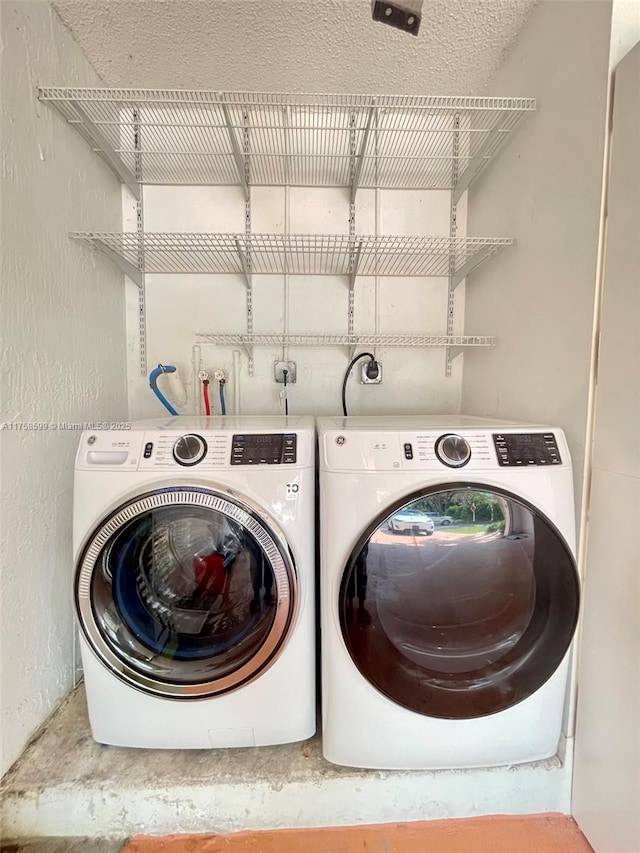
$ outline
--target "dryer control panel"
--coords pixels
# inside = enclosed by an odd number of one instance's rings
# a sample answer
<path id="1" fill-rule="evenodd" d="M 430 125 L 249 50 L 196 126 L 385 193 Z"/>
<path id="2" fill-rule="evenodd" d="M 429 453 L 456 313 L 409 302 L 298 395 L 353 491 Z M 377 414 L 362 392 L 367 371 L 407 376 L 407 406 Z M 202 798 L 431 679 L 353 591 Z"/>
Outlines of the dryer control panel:
<path id="1" fill-rule="evenodd" d="M 501 466 L 533 466 L 558 465 L 562 463 L 555 435 L 551 432 L 543 433 L 505 433 L 493 433 L 493 440 L 498 461 Z"/>
<path id="2" fill-rule="evenodd" d="M 546 427 L 538 429 L 490 429 L 484 430 L 459 428 L 455 431 L 433 430 L 415 431 L 401 430 L 397 432 L 351 429 L 330 429 L 320 433 L 320 466 L 327 470 L 344 471 L 394 471 L 401 472 L 448 471 L 462 477 L 468 477 L 470 472 L 487 471 L 505 468 L 538 470 L 570 467 L 570 456 L 562 431 Z"/>

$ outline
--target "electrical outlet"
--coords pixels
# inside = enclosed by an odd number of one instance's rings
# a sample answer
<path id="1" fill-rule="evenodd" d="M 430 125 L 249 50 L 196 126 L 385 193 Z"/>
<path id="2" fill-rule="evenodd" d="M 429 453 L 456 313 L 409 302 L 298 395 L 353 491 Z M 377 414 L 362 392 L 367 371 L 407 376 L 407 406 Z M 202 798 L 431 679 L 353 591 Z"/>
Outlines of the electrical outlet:
<path id="1" fill-rule="evenodd" d="M 284 370 L 287 370 L 287 385 L 291 385 L 296 383 L 296 363 L 291 361 L 277 361 L 275 364 L 275 381 L 280 384 L 284 384 Z"/>
<path id="2" fill-rule="evenodd" d="M 373 378 L 368 375 L 367 370 L 370 362 L 363 362 L 361 365 L 361 373 L 360 384 L 382 384 L 382 363 L 376 360 L 378 368 L 377 376 L 373 377 Z"/>

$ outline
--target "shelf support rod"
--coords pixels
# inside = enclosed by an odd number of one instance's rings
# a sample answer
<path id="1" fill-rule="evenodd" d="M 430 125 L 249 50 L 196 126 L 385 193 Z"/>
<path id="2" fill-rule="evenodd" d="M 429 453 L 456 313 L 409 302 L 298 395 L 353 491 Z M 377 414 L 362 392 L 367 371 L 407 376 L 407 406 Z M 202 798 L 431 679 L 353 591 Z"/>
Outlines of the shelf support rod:
<path id="1" fill-rule="evenodd" d="M 230 116 L 228 110 L 227 105 L 221 102 L 220 104 L 224 117 L 231 144 L 233 155 L 235 161 L 239 182 L 243 190 L 245 198 L 248 202 L 249 198 L 249 190 L 247 182 L 245 178 L 245 169 L 242 154 L 234 132 Z"/>
<path id="2" fill-rule="evenodd" d="M 349 288 L 351 292 L 353 292 L 357 275 L 361 254 L 363 242 L 364 241 L 360 240 L 355 251 L 352 255 L 350 264 L 351 268 L 349 274 Z"/>
<path id="3" fill-rule="evenodd" d="M 146 376 L 147 368 L 146 303 L 146 271 L 144 213 L 144 194 L 141 189 L 140 195 L 136 202 L 137 265 L 141 275 L 138 293 L 138 327 L 140 374 Z M 134 146 L 135 156 L 134 160 L 136 180 L 140 183 L 142 179 L 142 129 L 140 119 L 139 109 L 135 106 L 133 110 Z"/>
<path id="4" fill-rule="evenodd" d="M 109 247 L 100 240 L 92 237 L 90 241 L 93 246 L 104 254 L 114 263 L 141 289 L 142 287 L 142 273 L 137 267 L 120 254 Z"/>
<path id="5" fill-rule="evenodd" d="M 449 255 L 447 293 L 447 335 L 452 337 L 454 330 L 455 300 L 454 290 L 455 286 L 453 282 L 456 268 L 456 256 L 455 241 L 458 234 L 457 211 L 457 200 L 452 190 L 450 204 L 450 237 L 451 241 Z M 458 182 L 458 173 L 460 142 L 460 117 L 457 113 L 454 118 L 452 146 L 452 183 L 455 188 Z M 450 378 L 452 374 L 452 348 L 447 346 L 445 354 L 445 377 Z"/>
<path id="6" fill-rule="evenodd" d="M 122 182 L 126 184 L 134 196 L 136 200 L 140 201 L 141 193 L 140 186 L 134 174 L 125 164 L 116 152 L 103 132 L 97 127 L 83 108 L 77 102 L 72 101 L 73 106 L 91 140 L 95 143 L 100 153 Z"/>
<path id="7" fill-rule="evenodd" d="M 247 256 L 243 250 L 238 239 L 235 242 L 245 281 L 246 289 L 246 294 L 247 330 L 249 334 L 253 334 L 253 301 L 252 274 Z M 246 345 L 249 367 L 249 375 L 253 374 L 253 347 L 250 348 Z"/>
<path id="8" fill-rule="evenodd" d="M 352 252 L 350 263 L 349 281 L 348 308 L 348 335 L 354 335 L 354 321 L 355 301 L 354 290 L 361 253 L 362 247 L 362 239 L 358 244 L 355 254 Z"/>
<path id="9" fill-rule="evenodd" d="M 375 111 L 375 106 L 370 107 L 367 121 L 359 154 L 357 156 L 354 172 L 351 185 L 350 203 L 354 204 L 363 166 L 365 153 L 367 148 L 368 139 Z"/>
<path id="10" fill-rule="evenodd" d="M 498 119 L 494 128 L 489 134 L 484 142 L 471 160 L 462 174 L 454 183 L 453 198 L 453 204 L 456 205 L 463 194 L 473 181 L 477 178 L 490 162 L 490 158 L 498 146 L 496 144 L 502 133 L 503 128 L 510 114 L 508 111 L 503 111 Z"/>

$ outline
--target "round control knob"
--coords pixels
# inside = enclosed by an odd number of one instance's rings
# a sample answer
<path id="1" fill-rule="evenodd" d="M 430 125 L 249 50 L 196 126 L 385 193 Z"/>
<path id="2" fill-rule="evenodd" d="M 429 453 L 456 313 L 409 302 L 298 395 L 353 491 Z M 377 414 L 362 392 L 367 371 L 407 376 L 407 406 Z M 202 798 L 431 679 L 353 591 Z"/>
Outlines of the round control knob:
<path id="1" fill-rule="evenodd" d="M 205 439 L 196 434 L 187 434 L 180 437 L 175 443 L 173 449 L 173 456 L 176 462 L 184 466 L 190 466 L 198 464 L 205 456 L 207 452 L 207 445 Z"/>
<path id="2" fill-rule="evenodd" d="M 453 434 L 446 434 L 438 438 L 435 445 L 435 451 L 438 458 L 441 462 L 449 467 L 457 468 L 466 465 L 471 457 L 471 450 L 467 441 L 459 435 Z"/>

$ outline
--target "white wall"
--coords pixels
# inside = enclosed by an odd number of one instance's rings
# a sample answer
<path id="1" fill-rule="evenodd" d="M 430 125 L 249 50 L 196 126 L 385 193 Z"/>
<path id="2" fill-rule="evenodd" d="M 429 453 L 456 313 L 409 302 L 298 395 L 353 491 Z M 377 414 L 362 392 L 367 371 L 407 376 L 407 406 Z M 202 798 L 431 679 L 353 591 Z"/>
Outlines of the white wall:
<path id="1" fill-rule="evenodd" d="M 47 2 L 5 2 L 0 3 L 2 27 L 2 340 L 3 351 L 1 421 L 11 423 L 79 422 L 126 418 L 123 278 L 108 262 L 67 239 L 68 230 L 120 228 L 120 185 L 80 137 L 54 111 L 36 100 L 36 84 L 99 85 L 99 80 Z M 78 432 L 61 430 L 19 431 L 5 428 L 0 434 L 2 469 L 1 607 L 2 773 L 16 759 L 27 740 L 72 685 L 73 628 L 71 588 L 72 571 L 71 530 L 73 461 Z"/>
<path id="2" fill-rule="evenodd" d="M 517 251 L 503 254 L 477 272 L 467 289 L 465 334 L 497 334 L 498 346 L 482 359 L 465 360 L 462 397 L 463 410 L 475 414 L 553 424 L 566 430 L 572 456 L 579 518 L 588 400 L 603 156 L 611 2 L 549 2 L 536 6 L 514 49 L 494 79 L 488 94 L 537 97 L 538 110 L 469 193 L 469 233 L 512 234 L 518 239 Z"/>
<path id="3" fill-rule="evenodd" d="M 147 333 L 149 370 L 160 362 L 178 366 L 189 391 L 188 413 L 193 411 L 191 348 L 196 332 L 246 333 L 246 290 L 241 276 L 207 275 L 147 275 Z M 361 386 L 355 373 L 349 382 L 347 398 L 350 414 L 459 412 L 462 360 L 454 361 L 453 376 L 445 378 L 445 350 L 389 348 L 375 352 L 383 363 L 384 377 L 380 386 Z M 345 276 L 289 276 L 288 318 L 284 318 L 284 276 L 253 276 L 254 332 L 305 334 L 347 334 L 348 283 Z M 355 332 L 364 333 L 446 334 L 447 280 L 443 278 L 379 278 L 379 317 L 376 325 L 375 278 L 359 277 L 355 287 Z M 147 187 L 144 192 L 144 215 L 146 231 L 244 232 L 244 199 L 239 189 L 226 187 Z M 252 233 L 348 234 L 349 190 L 332 188 L 256 188 L 252 190 Z M 318 415 L 341 413 L 341 385 L 349 354 L 347 348 L 309 349 L 289 349 L 288 359 L 297 362 L 298 383 L 289 390 L 289 413 Z M 449 236 L 450 192 L 379 191 L 378 233 L 396 235 Z M 255 348 L 254 376 L 249 378 L 245 353 L 241 360 L 241 409 L 245 414 L 276 414 L 283 411 L 279 394 L 283 387 L 274 382 L 274 362 L 283 357 L 282 349 Z M 128 332 L 130 409 L 132 418 L 162 416 L 164 411 L 139 372 L 138 353 L 137 288 L 129 283 Z M 357 199 L 356 234 L 376 233 L 375 190 L 361 190 Z M 212 374 L 217 367 L 232 372 L 232 348 L 202 346 L 203 365 Z M 456 334 L 463 334 L 464 284 L 456 290 Z M 459 237 L 465 234 L 466 204 L 463 199 L 458 209 Z M 125 200 L 125 217 L 132 228 L 131 205 Z M 288 226 L 285 230 L 285 194 L 289 193 Z M 482 360 L 486 353 L 480 350 L 466 357 Z M 212 390 L 213 411 L 217 412 L 217 390 Z M 233 398 L 233 382 L 230 376 L 228 402 Z"/>
<path id="4" fill-rule="evenodd" d="M 603 853 L 624 853 L 640 849 L 640 591 L 640 537 L 637 524 L 640 517 L 640 386 L 640 245 L 638 241 L 640 166 L 638 155 L 640 138 L 640 41 L 615 69 L 608 210 L 596 396 L 595 425 L 586 565 L 586 582 L 583 617 L 572 811 L 594 849 Z M 640 5 L 634 35 L 640 40 Z"/>

